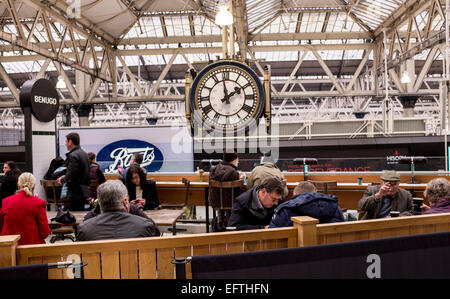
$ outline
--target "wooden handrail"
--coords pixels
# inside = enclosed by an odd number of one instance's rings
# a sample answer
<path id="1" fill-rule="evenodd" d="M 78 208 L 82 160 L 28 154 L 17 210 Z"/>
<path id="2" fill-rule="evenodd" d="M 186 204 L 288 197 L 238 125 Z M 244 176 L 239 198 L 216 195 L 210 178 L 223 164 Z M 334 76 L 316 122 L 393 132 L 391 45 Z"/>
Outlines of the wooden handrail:
<path id="1" fill-rule="evenodd" d="M 366 220 L 324 224 L 318 224 L 317 219 L 304 216 L 291 218 L 298 231 L 298 246 L 307 246 L 352 241 L 401 236 L 444 231 L 450 231 L 450 213 L 441 214 L 421 215 L 406 217 L 390 218 Z"/>

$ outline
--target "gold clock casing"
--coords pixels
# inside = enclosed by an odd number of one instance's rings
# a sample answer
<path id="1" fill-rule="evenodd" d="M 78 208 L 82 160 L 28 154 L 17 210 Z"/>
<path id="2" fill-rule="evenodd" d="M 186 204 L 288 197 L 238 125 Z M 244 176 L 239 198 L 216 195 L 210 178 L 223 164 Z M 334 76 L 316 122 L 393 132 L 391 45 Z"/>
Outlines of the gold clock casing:
<path id="1" fill-rule="evenodd" d="M 201 71 L 194 80 L 190 89 L 190 118 L 193 126 L 199 126 L 207 130 L 234 131 L 238 131 L 245 128 L 253 121 L 257 121 L 263 114 L 265 102 L 265 96 L 263 87 L 257 75 L 245 64 L 235 61 L 224 60 L 210 64 Z"/>

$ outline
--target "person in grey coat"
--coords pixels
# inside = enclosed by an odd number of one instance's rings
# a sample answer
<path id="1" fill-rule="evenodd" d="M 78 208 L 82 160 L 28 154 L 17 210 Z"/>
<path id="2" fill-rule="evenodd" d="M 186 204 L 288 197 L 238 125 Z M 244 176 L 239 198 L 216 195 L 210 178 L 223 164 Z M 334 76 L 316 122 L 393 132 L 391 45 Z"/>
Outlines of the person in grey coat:
<path id="1" fill-rule="evenodd" d="M 399 188 L 400 180 L 400 176 L 395 170 L 384 170 L 380 176 L 381 182 L 379 186 L 368 186 L 358 204 L 359 210 L 364 213 L 360 220 L 382 218 L 388 217 L 391 211 L 396 211 L 400 212 L 400 216 L 409 216 L 413 215 L 412 200 L 412 196 L 410 192 Z"/>
<path id="2" fill-rule="evenodd" d="M 76 241 L 84 241 L 112 239 L 133 238 L 159 236 L 160 231 L 156 224 L 151 220 L 139 216 L 133 215 L 129 213 L 129 206 L 127 190 L 123 183 L 118 180 L 110 180 L 100 185 L 97 190 L 98 200 L 100 206 L 101 214 L 87 220 L 78 226 L 78 231 L 76 237 Z"/>

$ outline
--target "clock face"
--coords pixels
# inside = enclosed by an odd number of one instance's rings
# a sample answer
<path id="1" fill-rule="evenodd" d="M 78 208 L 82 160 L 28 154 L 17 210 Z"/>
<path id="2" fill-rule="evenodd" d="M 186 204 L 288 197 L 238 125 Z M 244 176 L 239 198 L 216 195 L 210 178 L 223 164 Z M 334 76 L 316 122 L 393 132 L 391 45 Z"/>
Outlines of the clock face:
<path id="1" fill-rule="evenodd" d="M 253 119 L 258 119 L 261 115 L 264 101 L 261 98 L 263 97 L 262 86 L 259 80 L 252 70 L 241 63 L 229 61 L 221 61 L 208 67 L 198 75 L 194 82 L 191 97 L 192 106 L 195 110 L 194 113 L 201 114 L 203 125 L 210 128 L 226 130 L 234 130 L 243 127 Z"/>

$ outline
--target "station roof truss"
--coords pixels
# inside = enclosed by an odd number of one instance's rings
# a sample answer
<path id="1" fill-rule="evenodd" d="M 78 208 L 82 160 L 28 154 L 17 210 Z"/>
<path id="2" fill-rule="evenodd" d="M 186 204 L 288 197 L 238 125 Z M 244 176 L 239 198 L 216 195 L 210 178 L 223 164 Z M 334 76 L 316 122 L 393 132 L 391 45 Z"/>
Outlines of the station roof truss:
<path id="1" fill-rule="evenodd" d="M 445 31 L 445 0 L 230 0 L 235 21 L 233 26 L 236 44 L 236 59 L 246 59 L 261 77 L 264 66 L 270 66 L 272 95 L 274 102 L 273 115 L 287 121 L 300 116 L 313 119 L 335 119 L 354 118 L 353 112 L 367 112 L 370 117 L 380 117 L 380 99 L 387 95 L 392 99 L 395 113 L 402 113 L 403 107 L 397 97 L 403 95 L 419 95 L 415 113 L 421 116 L 439 116 L 441 102 L 439 85 L 445 73 L 444 66 L 446 52 Z M 118 115 L 130 110 L 122 103 L 133 103 L 141 120 L 155 107 L 161 107 L 152 112 L 174 109 L 172 114 L 164 112 L 168 120 L 179 117 L 182 113 L 184 97 L 184 75 L 189 68 L 199 71 L 210 62 L 222 58 L 222 28 L 213 22 L 221 0 L 36 0 L 1 0 L 0 5 L 0 105 L 4 115 L 11 115 L 11 109 L 18 107 L 19 88 L 28 79 L 45 77 L 55 83 L 60 75 L 68 87 L 59 91 L 63 104 L 98 104 L 98 115 Z M 411 83 L 401 83 L 401 76 L 406 71 L 412 79 Z"/>

